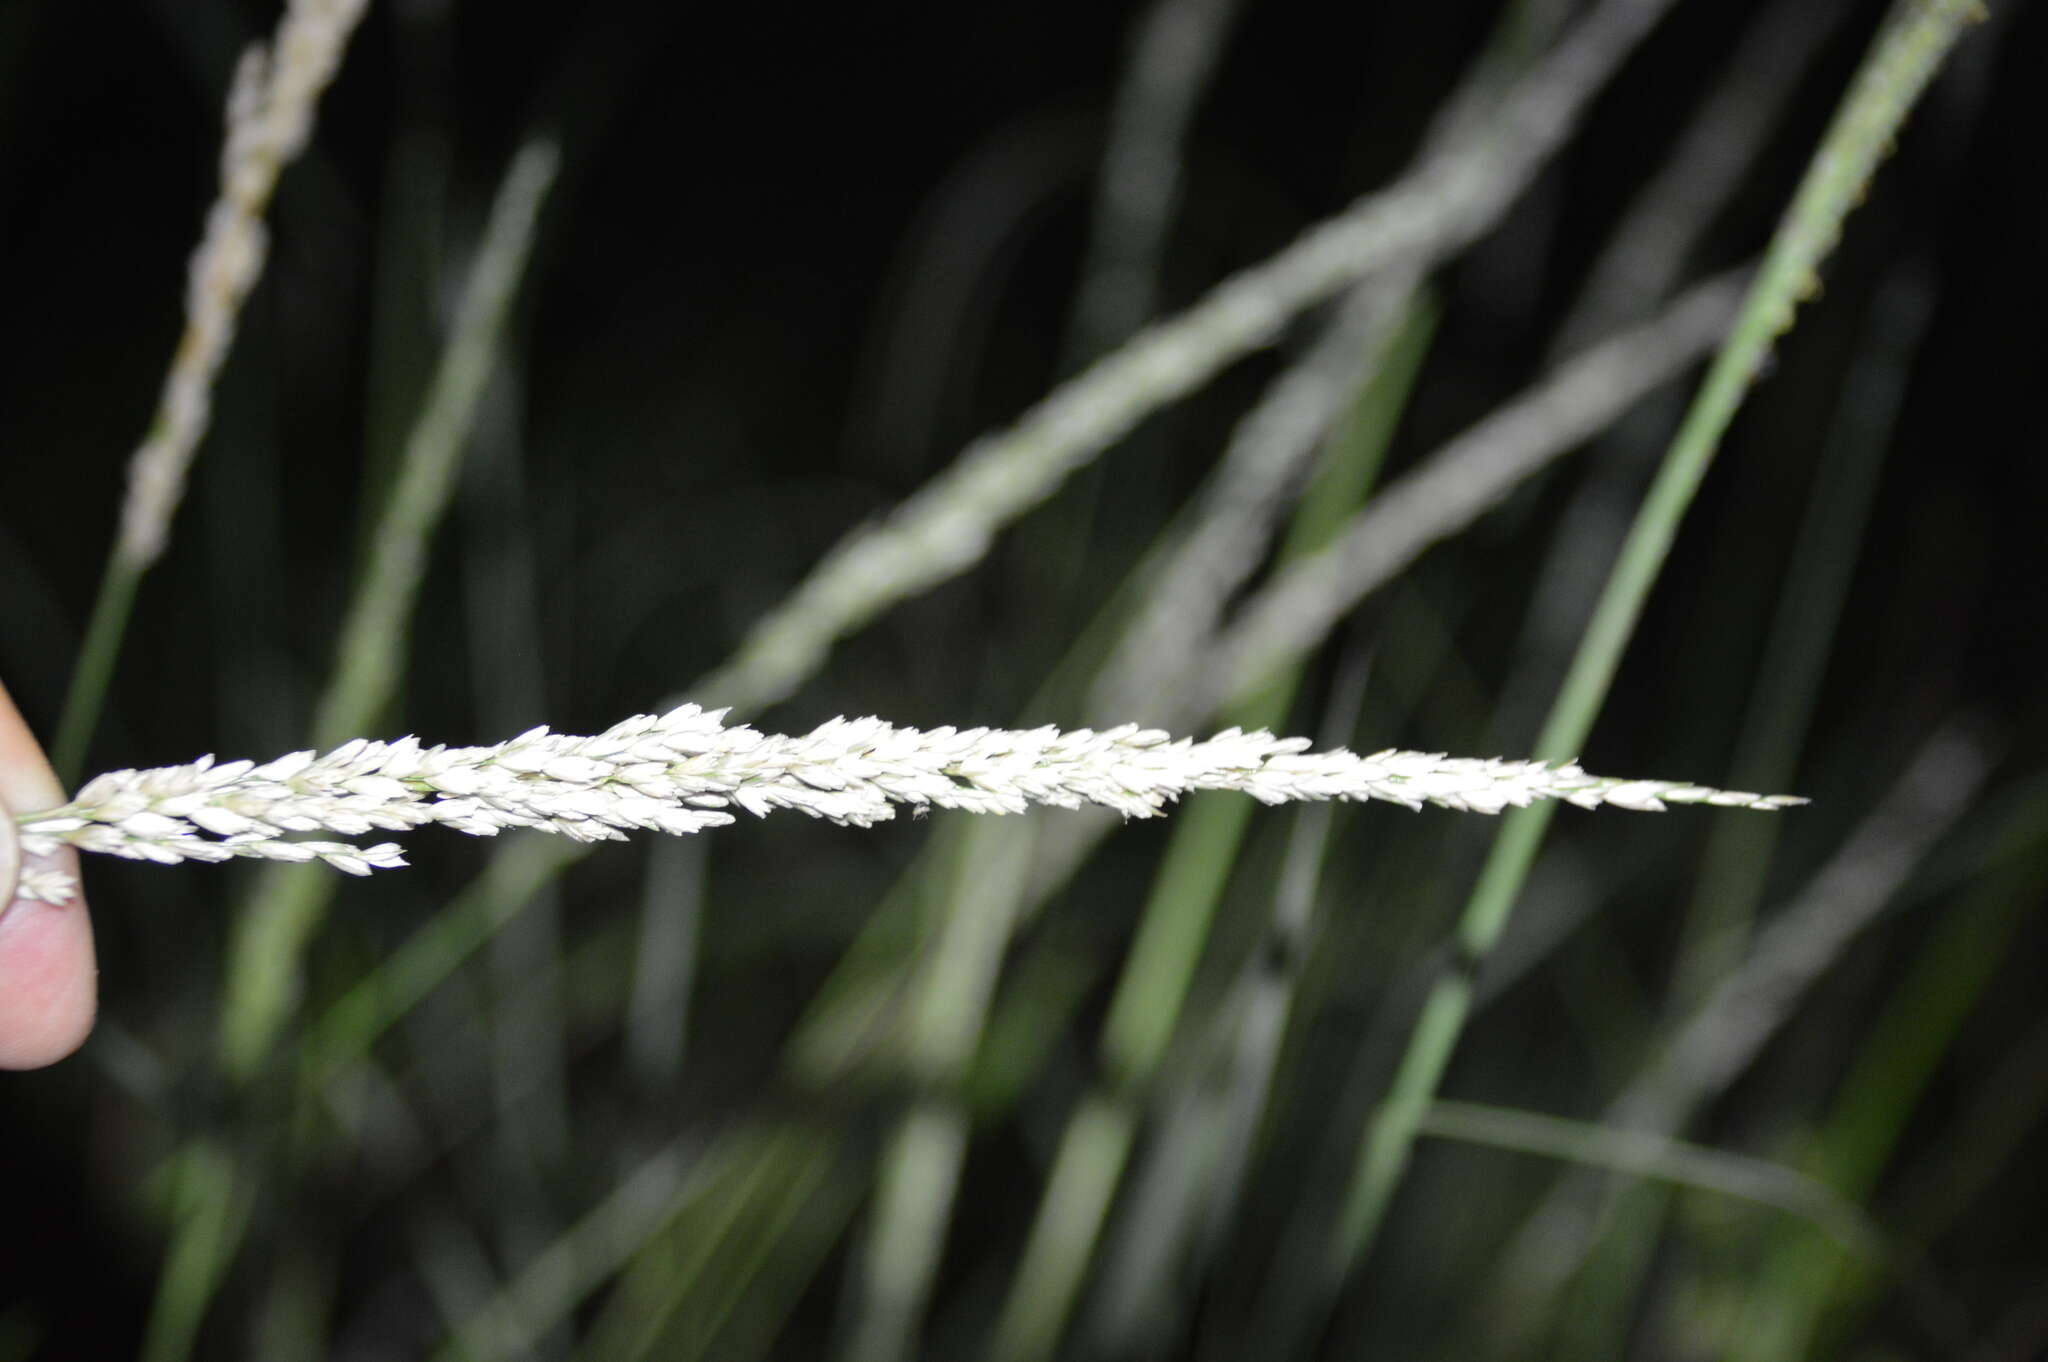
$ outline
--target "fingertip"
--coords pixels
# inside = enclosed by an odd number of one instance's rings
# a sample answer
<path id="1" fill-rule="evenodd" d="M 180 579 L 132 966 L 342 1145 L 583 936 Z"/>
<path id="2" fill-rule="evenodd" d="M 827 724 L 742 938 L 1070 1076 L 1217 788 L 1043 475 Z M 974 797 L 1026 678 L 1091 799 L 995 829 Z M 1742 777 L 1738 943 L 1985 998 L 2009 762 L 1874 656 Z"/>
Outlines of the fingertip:
<path id="1" fill-rule="evenodd" d="M 90 1031 L 96 1014 L 97 968 L 90 920 L 81 893 L 62 906 L 18 897 L 0 912 L 0 1069 L 27 1069 L 54 1063 L 79 1049 Z M 26 867 L 77 875 L 76 855 L 67 849 L 50 856 L 27 858 Z"/>
<path id="2" fill-rule="evenodd" d="M 78 882 L 77 853 L 66 846 L 47 854 L 23 856 L 12 816 L 16 810 L 52 807 L 63 802 L 63 793 L 35 741 L 0 685 L 0 900 L 0 932 L 0 1069 L 34 1068 L 56 1062 L 77 1050 L 89 1032 L 96 1014 L 97 970 L 92 929 L 81 890 L 62 905 L 16 895 L 20 876 L 33 871 L 61 873 Z"/>

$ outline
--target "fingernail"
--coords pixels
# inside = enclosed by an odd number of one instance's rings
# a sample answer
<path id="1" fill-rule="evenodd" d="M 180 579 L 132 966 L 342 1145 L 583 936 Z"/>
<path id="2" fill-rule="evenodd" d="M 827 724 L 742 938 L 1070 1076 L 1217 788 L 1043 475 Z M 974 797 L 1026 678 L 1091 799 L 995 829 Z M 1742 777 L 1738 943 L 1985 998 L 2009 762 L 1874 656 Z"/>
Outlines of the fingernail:
<path id="1" fill-rule="evenodd" d="M 54 808 L 62 805 L 66 798 L 54 774 L 41 758 L 41 753 L 31 747 L 28 754 L 6 753 L 10 760 L 0 761 L 0 807 L 8 811 L 10 822 L 14 813 Z"/>

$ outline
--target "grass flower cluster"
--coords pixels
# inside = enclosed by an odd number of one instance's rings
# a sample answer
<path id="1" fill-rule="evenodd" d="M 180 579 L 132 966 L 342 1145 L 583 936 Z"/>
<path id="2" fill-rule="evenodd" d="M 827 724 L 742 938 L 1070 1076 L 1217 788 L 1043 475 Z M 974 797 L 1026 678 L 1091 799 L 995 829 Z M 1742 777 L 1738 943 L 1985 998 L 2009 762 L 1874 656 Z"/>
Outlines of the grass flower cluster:
<path id="1" fill-rule="evenodd" d="M 145 566 L 161 555 L 190 464 L 209 423 L 214 381 L 231 344 L 244 301 L 262 272 L 268 245 L 263 218 L 283 168 L 298 156 L 310 138 L 316 102 L 334 76 L 368 0 L 297 0 L 287 7 L 271 49 L 254 45 L 237 66 L 227 110 L 227 131 L 220 164 L 221 194 L 208 213 L 204 237 L 190 264 L 186 304 L 188 328 L 164 387 L 157 420 L 130 467 L 131 490 L 122 511 L 120 550 L 129 560 Z"/>
<path id="2" fill-rule="evenodd" d="M 90 781 L 69 805 L 17 819 L 25 849 L 41 854 L 63 843 L 88 851 L 165 864 L 245 858 L 322 863 L 356 876 L 404 864 L 398 845 L 287 839 L 293 833 L 363 834 L 435 823 L 485 837 L 509 828 L 536 828 L 584 841 L 622 840 L 631 829 L 684 835 L 733 822 L 732 808 L 760 815 L 787 808 L 846 825 L 867 826 L 894 817 L 896 806 L 1020 814 L 1036 803 L 1069 809 L 1092 803 L 1131 817 L 1151 817 L 1188 791 L 1235 789 L 1266 803 L 1374 800 L 1492 814 L 1546 799 L 1643 811 L 1686 802 L 1771 810 L 1803 801 L 1674 782 L 1599 778 L 1570 763 L 1461 758 L 1391 749 L 1363 757 L 1342 749 L 1312 753 L 1310 740 L 1230 728 L 1202 742 L 1131 724 L 1107 730 L 911 728 L 872 718 L 836 718 L 799 737 L 725 724 L 725 711 L 686 704 L 660 716 L 636 715 L 592 736 L 557 734 L 541 726 L 492 747 L 423 746 L 412 736 L 389 742 L 355 739 L 322 756 L 304 750 L 267 762 L 198 760 L 179 766 L 109 772 Z M 30 886 L 38 898 L 68 895 L 71 886 L 52 875 Z"/>

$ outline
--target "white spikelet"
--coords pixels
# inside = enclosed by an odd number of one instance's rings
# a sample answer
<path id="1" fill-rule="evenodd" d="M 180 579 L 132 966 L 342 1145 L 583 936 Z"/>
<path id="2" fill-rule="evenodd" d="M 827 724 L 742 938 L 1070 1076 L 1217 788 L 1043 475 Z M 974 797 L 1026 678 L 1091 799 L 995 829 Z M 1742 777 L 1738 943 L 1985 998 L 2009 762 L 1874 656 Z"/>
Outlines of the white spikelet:
<path id="1" fill-rule="evenodd" d="M 262 765 L 202 758 L 186 765 L 102 774 L 62 808 L 16 817 L 24 851 L 44 855 L 60 846 L 164 864 L 244 858 L 322 862 L 355 876 L 404 864 L 397 845 L 292 840 L 288 833 L 362 834 L 439 823 L 477 836 L 530 827 L 585 841 L 617 840 L 635 829 L 683 835 L 729 824 L 735 809 L 761 817 L 784 808 L 854 827 L 892 819 L 898 806 L 1019 814 L 1035 804 L 1072 809 L 1091 803 L 1133 818 L 1152 817 L 1190 790 L 1237 790 L 1265 803 L 1374 800 L 1492 814 L 1545 799 L 1654 812 L 1676 802 L 1773 811 L 1805 801 L 1673 782 L 1592 777 L 1574 763 L 1457 758 L 1438 753 L 1311 751 L 1309 740 L 1229 728 L 1202 742 L 1128 725 L 1108 730 L 910 729 L 872 717 L 832 719 L 803 736 L 768 735 L 723 721 L 725 712 L 686 705 L 660 716 L 637 715 L 589 737 L 536 728 L 495 746 L 456 748 L 357 739 L 326 754 L 294 753 Z M 21 892 L 57 903 L 72 891 L 67 876 L 41 871 Z"/>

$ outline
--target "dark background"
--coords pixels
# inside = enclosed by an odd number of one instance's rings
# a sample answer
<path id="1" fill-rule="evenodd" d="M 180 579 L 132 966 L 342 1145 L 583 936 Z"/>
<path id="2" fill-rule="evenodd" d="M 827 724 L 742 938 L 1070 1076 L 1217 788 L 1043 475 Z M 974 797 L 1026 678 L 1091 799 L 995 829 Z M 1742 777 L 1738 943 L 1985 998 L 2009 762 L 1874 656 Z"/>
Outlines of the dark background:
<path id="1" fill-rule="evenodd" d="M 1006 421 L 1076 365 L 1069 311 L 1105 122 L 1135 5 L 502 3 L 375 3 L 276 201 L 272 261 L 249 305 L 171 551 L 146 582 L 90 769 L 281 752 L 297 745 L 329 658 L 368 504 L 402 440 L 483 206 L 522 137 L 556 128 L 565 164 L 483 425 L 494 456 L 441 540 L 392 732 L 489 742 L 536 722 L 582 732 L 650 707 L 711 668 L 844 532 L 922 486 L 975 434 Z M 1939 720 L 1959 715 L 1986 733 L 1997 762 L 1985 808 L 2036 794 L 2042 751 L 2045 288 L 2041 7 L 1994 0 L 1884 167 L 1825 281 L 1726 443 L 1584 757 L 1591 770 L 1718 779 L 1843 376 L 1885 288 L 1909 275 L 1932 302 L 1796 787 L 1818 801 L 1790 827 L 1776 885 L 1808 874 Z M 0 670 L 33 725 L 51 730 L 114 526 L 126 458 L 146 427 L 180 322 L 184 266 L 215 184 L 219 106 L 235 52 L 274 22 L 268 4 L 0 2 Z M 92 866 L 106 1017 L 120 1038 L 44 1075 L 0 1077 L 0 1313 L 51 1357 L 126 1356 L 140 1334 L 162 1247 L 146 1181 L 171 1131 L 200 1124 L 218 1095 L 206 1072 L 231 871 Z M 1397 172 L 1497 15 L 1494 0 L 1349 5 L 1247 0 L 1194 129 L 1161 288 L 1169 311 Z M 882 617 L 762 726 L 793 731 L 843 712 L 928 724 L 1058 720 L 1019 710 L 1100 597 L 1210 469 L 1227 428 L 1277 366 L 1261 355 L 1152 422 L 1001 541 L 986 565 Z M 715 852 L 689 1084 L 663 1097 L 631 1092 L 604 1021 L 577 1029 L 575 1159 L 554 1189 L 570 1211 L 605 1186 L 610 1125 L 665 1127 L 778 1102 L 775 1053 L 839 951 L 926 833 L 908 822 L 864 834 L 807 825 L 735 828 Z M 1615 214 L 1655 167 L 1759 4 L 1683 0 L 1500 229 L 1440 274 L 1446 320 L 1392 454 L 1397 470 L 1528 382 Z M 1529 709 L 1499 711 L 1530 580 L 1580 474 L 1561 471 L 1417 567 L 1421 603 L 1442 612 L 1463 668 L 1358 743 L 1517 754 L 1534 739 Z M 1008 1208 L 958 1237 L 939 1307 L 972 1314 L 979 1273 L 1014 1250 L 1043 1172 L 1044 1130 L 1083 1079 L 1108 975 L 1087 989 L 1040 1087 L 1046 1110 L 995 1125 L 969 1165 L 969 1198 Z M 1699 254 L 1695 277 L 1758 252 L 1882 12 L 1855 4 Z M 1931 1253 L 1985 1331 L 2048 1273 L 2039 1160 L 2026 1160 Z M 487 503 L 518 506 L 532 534 L 534 679 L 523 689 L 480 675 L 463 556 L 488 538 Z M 1718 1131 L 1749 1129 L 1804 1080 L 1834 1074 L 1930 925 L 1926 913 L 1890 922 L 1834 982 L 1795 1058 Z M 2015 931 L 1908 1137 L 1939 1142 L 1941 1117 L 2037 1015 L 2048 942 L 2036 915 Z M 1523 1104 L 1590 1113 L 1598 1100 L 1549 984 L 1511 996 L 1476 1035 L 1484 1074 L 1556 1074 L 1512 1092 Z M 420 836 L 404 879 L 349 888 L 334 980 L 468 880 L 486 851 Z M 1115 840 L 1057 920 L 1114 963 L 1161 835 L 1140 827 Z M 628 912 L 640 859 L 621 848 L 578 869 L 567 917 L 572 938 Z M 345 1302 L 381 1289 L 404 1201 L 367 1223 L 335 1212 Z M 785 1356 L 817 1355 L 834 1316 L 843 1248 L 794 1310 Z M 1617 927 L 1620 951 L 1652 978 L 1671 947 L 1657 889 Z M 1450 873 L 1468 875 L 1490 834 L 1431 813 L 1423 836 Z M 245 1261 L 200 1345 L 207 1356 L 242 1355 Z M 1399 1336 L 1441 1342 L 1459 1295 L 1447 1280 Z M 151 1055 L 163 1081 L 145 1097 L 115 1078 L 129 1046 Z M 1701 832 L 1658 825 L 1680 884 Z M 1332 1016 L 1368 1016 L 1377 963 Z M 316 1195 L 287 1232 L 324 1235 Z M 1393 1293 L 1434 1259 L 1360 1285 Z M 1290 727 L 1314 732 L 1318 681 Z"/>

